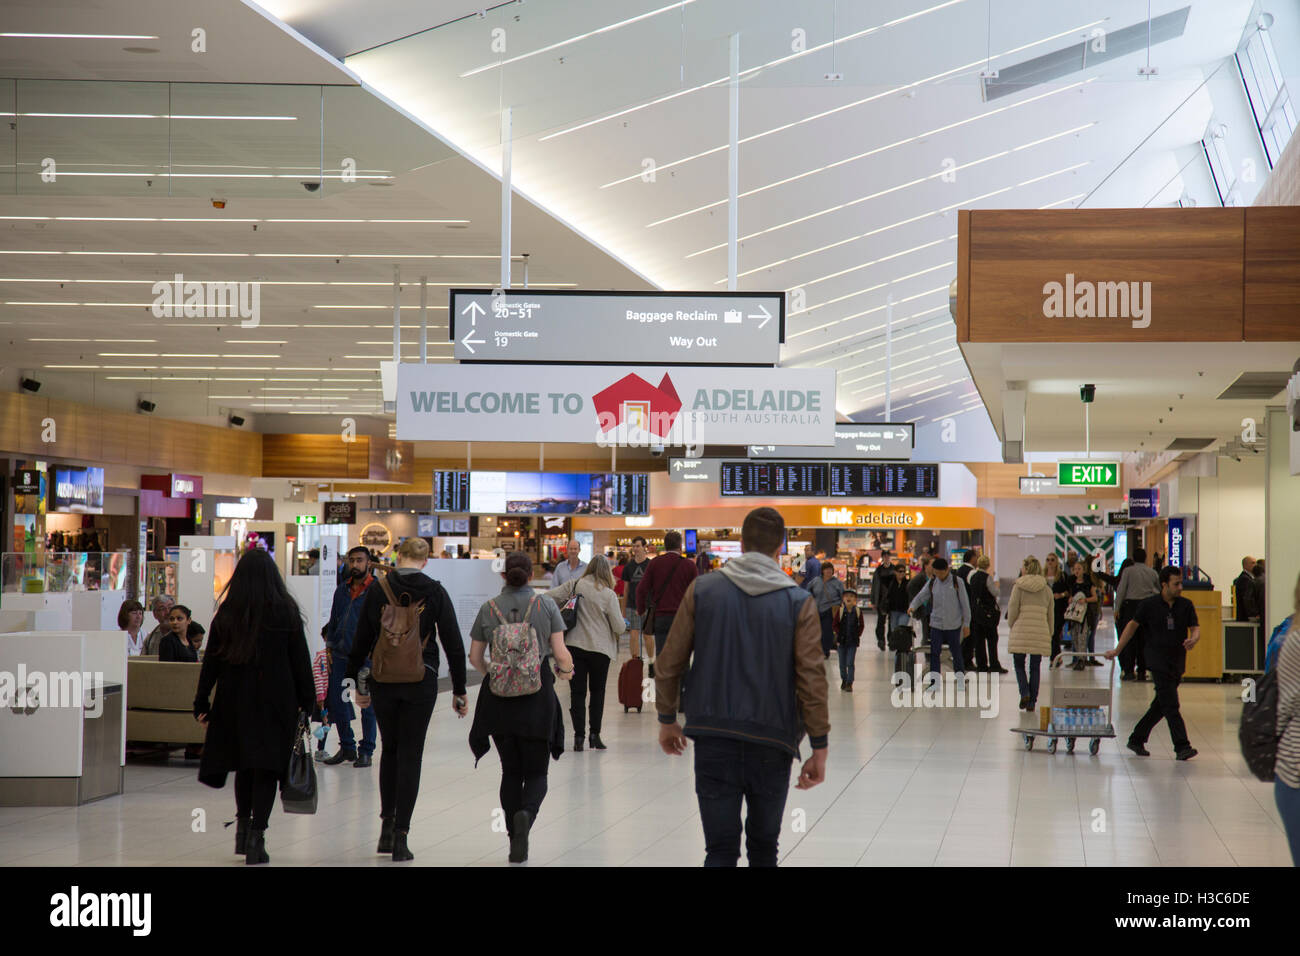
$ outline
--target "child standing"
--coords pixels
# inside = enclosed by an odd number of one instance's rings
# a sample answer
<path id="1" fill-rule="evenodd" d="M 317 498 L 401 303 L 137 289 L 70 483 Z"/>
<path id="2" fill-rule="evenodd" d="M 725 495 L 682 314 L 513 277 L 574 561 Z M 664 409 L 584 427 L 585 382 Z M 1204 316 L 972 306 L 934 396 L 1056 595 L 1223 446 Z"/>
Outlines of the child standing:
<path id="1" fill-rule="evenodd" d="M 842 605 L 836 609 L 836 618 L 834 629 L 837 651 L 839 657 L 842 691 L 852 692 L 855 673 L 855 657 L 865 625 L 865 619 L 861 610 L 857 605 L 857 592 L 847 589 L 843 594 Z"/>

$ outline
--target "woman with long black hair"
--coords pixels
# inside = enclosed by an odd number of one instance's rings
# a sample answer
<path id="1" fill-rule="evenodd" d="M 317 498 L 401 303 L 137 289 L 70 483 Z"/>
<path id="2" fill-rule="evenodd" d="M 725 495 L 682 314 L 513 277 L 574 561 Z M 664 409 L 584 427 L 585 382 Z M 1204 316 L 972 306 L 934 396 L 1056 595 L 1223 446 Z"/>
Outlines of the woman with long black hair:
<path id="1" fill-rule="evenodd" d="M 198 779 L 209 787 L 224 788 L 228 773 L 235 772 L 236 822 L 236 853 L 244 855 L 248 864 L 268 863 L 264 837 L 278 785 L 287 769 L 298 728 L 300 712 L 312 713 L 315 693 L 302 617 L 271 556 L 261 549 L 250 549 L 239 561 L 222 594 L 220 607 L 212 621 L 194 704 L 195 718 L 207 728 Z M 209 701 L 215 683 L 217 690 L 215 701 Z"/>

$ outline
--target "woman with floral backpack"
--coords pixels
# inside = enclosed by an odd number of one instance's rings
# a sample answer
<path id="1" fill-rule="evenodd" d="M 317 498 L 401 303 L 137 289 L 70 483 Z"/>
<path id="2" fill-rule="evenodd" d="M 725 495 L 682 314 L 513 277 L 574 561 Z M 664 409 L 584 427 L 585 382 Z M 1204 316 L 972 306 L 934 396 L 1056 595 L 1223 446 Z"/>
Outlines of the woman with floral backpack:
<path id="1" fill-rule="evenodd" d="M 509 862 L 521 863 L 527 860 L 529 833 L 546 793 L 549 758 L 558 759 L 564 748 L 564 725 L 554 682 L 556 674 L 563 680 L 573 679 L 574 661 L 564 642 L 564 621 L 553 599 L 530 588 L 532 561 L 525 552 L 513 552 L 505 559 L 503 591 L 481 607 L 471 629 L 470 664 L 486 677 L 481 685 L 469 741 L 476 763 L 489 750 L 489 738 L 496 748 L 502 764 L 500 799 L 510 843 Z"/>

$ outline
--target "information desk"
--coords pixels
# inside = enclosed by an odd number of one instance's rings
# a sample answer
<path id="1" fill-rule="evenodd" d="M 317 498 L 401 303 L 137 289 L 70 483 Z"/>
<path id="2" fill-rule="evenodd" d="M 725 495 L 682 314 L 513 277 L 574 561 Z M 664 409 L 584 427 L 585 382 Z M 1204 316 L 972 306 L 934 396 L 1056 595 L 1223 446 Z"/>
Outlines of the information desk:
<path id="1" fill-rule="evenodd" d="M 1195 607 L 1200 629 L 1200 639 L 1194 648 L 1188 652 L 1184 677 L 1190 679 L 1222 680 L 1223 674 L 1223 652 L 1222 593 L 1216 590 L 1183 589 L 1182 595 L 1192 602 Z"/>

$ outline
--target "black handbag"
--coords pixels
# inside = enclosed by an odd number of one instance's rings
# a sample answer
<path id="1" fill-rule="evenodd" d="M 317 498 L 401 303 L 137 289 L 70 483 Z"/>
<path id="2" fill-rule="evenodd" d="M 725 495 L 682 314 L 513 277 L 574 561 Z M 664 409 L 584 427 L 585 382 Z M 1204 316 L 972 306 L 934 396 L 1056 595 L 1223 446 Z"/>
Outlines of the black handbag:
<path id="1" fill-rule="evenodd" d="M 300 715 L 296 737 L 285 774 L 280 786 L 282 806 L 284 813 L 303 814 L 314 814 L 317 809 L 318 797 L 317 778 L 314 762 L 310 753 L 307 715 Z"/>
<path id="2" fill-rule="evenodd" d="M 577 582 L 574 582 L 569 598 L 564 605 L 560 608 L 560 612 L 564 628 L 564 633 L 569 633 L 576 626 L 578 619 L 578 607 L 582 596 L 576 592 Z"/>

